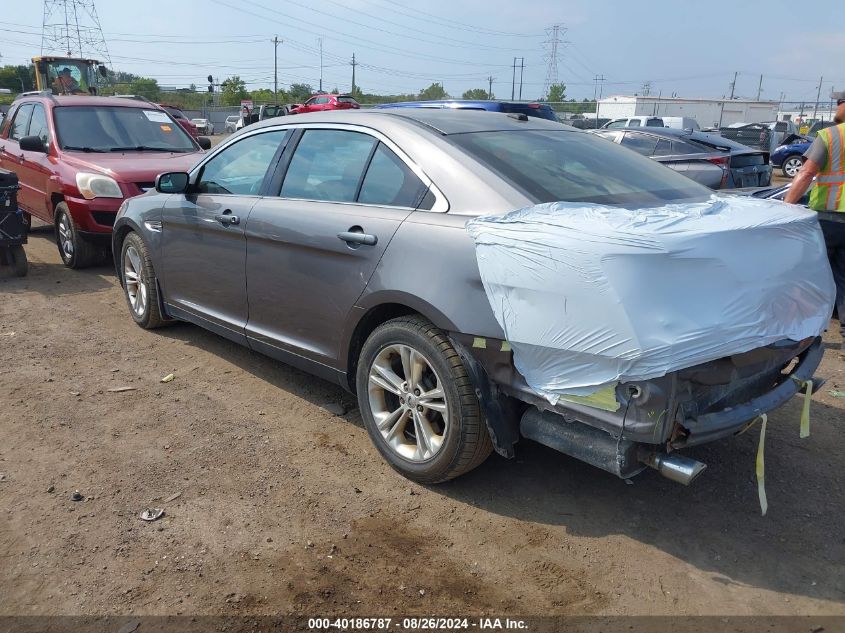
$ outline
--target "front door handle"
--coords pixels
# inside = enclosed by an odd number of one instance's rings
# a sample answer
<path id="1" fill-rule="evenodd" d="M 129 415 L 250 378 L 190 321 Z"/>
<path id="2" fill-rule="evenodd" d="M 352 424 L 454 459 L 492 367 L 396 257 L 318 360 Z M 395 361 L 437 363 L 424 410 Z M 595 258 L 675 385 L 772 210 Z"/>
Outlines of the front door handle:
<path id="1" fill-rule="evenodd" d="M 232 215 L 231 210 L 227 210 L 222 214 L 216 215 L 214 219 L 224 226 L 239 225 L 240 220 L 238 215 Z"/>
<path id="2" fill-rule="evenodd" d="M 361 232 L 359 228 L 359 231 L 349 231 L 338 233 L 337 237 L 348 244 L 374 246 L 377 244 L 378 240 L 377 236 Z"/>

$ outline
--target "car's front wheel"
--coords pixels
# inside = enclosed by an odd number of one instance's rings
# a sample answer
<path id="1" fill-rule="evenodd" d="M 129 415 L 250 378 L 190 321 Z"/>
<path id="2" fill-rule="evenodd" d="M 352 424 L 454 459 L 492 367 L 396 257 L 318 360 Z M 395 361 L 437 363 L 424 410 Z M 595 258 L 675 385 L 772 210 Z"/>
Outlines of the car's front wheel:
<path id="1" fill-rule="evenodd" d="M 55 225 L 57 245 L 63 262 L 68 268 L 77 269 L 87 267 L 93 264 L 97 259 L 98 251 L 92 243 L 81 234 L 66 204 L 62 202 L 55 207 Z"/>
<path id="2" fill-rule="evenodd" d="M 461 359 L 444 333 L 428 321 L 415 315 L 389 321 L 378 327 L 365 342 L 360 355 L 356 378 L 359 405 L 366 428 L 378 450 L 393 468 L 409 479 L 428 484 L 439 483 L 459 476 L 481 464 L 492 452 L 492 445 L 473 386 Z"/>
<path id="3" fill-rule="evenodd" d="M 802 156 L 791 156 L 784 161 L 782 165 L 782 172 L 785 177 L 794 178 L 800 170 L 804 162 Z"/>
<path id="4" fill-rule="evenodd" d="M 164 325 L 167 321 L 162 317 L 158 299 L 156 277 L 148 249 L 146 245 L 137 233 L 132 232 L 128 234 L 122 245 L 120 263 L 121 279 L 125 297 L 133 319 L 138 325 L 145 329 L 152 329 Z"/>

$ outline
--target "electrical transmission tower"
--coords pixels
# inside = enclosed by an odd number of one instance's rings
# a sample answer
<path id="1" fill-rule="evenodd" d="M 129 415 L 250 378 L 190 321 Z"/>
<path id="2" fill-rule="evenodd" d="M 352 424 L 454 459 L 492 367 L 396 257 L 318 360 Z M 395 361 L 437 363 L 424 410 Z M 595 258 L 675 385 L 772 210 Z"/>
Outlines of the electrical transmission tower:
<path id="1" fill-rule="evenodd" d="M 547 70 L 543 90 L 543 98 L 547 100 L 551 85 L 558 83 L 558 62 L 559 48 L 564 43 L 562 38 L 567 29 L 560 24 L 556 24 L 545 30 L 548 38 L 544 43 L 545 51 L 544 60 L 547 64 Z"/>
<path id="2" fill-rule="evenodd" d="M 108 49 L 93 0 L 44 0 L 44 8 L 42 30 L 41 54 L 54 54 L 94 58 L 111 65 Z"/>

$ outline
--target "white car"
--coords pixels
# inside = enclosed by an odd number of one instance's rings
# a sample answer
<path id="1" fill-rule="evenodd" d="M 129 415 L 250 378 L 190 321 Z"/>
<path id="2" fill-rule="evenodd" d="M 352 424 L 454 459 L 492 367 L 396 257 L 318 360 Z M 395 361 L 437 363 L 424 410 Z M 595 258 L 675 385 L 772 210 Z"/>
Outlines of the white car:
<path id="1" fill-rule="evenodd" d="M 195 118 L 190 121 L 196 126 L 198 134 L 207 135 L 214 135 L 214 127 L 210 120 L 203 118 Z"/>
<path id="2" fill-rule="evenodd" d="M 228 116 L 225 121 L 225 132 L 229 133 L 233 133 L 239 129 L 238 124 L 241 120 L 240 116 L 236 115 Z"/>

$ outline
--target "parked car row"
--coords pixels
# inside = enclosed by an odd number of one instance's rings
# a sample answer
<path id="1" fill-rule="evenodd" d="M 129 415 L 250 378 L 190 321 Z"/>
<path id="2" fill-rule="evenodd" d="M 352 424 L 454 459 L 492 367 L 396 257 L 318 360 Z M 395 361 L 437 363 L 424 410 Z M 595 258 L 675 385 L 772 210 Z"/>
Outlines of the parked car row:
<path id="1" fill-rule="evenodd" d="M 754 187 L 761 187 L 770 185 L 772 170 L 767 153 L 747 147 L 716 135 L 698 132 L 656 127 L 645 127 L 625 130 L 601 129 L 593 133 L 647 156 L 712 189 Z"/>
<path id="2" fill-rule="evenodd" d="M 526 112 L 479 112 L 464 108 L 399 106 L 362 112 L 347 108 L 268 119 L 243 128 L 208 153 L 208 138 L 193 139 L 164 108 L 140 100 L 83 96 L 52 96 L 39 93 L 19 97 L 0 130 L 0 166 L 20 174 L 22 210 L 54 226 L 62 262 L 75 269 L 90 264 L 110 249 L 131 316 L 140 327 L 155 328 L 177 320 L 188 321 L 356 392 L 364 423 L 377 449 L 391 466 L 410 479 L 431 484 L 451 479 L 480 465 L 493 450 L 512 457 L 521 434 L 627 478 L 650 466 L 678 482 L 689 483 L 705 466 L 678 453 L 677 449 L 734 434 L 762 411 L 781 405 L 810 377 L 821 359 L 821 339 L 786 340 L 656 378 L 618 385 L 611 396 L 618 405 L 609 409 L 563 399 L 553 406 L 538 397 L 514 365 L 513 353 L 486 296 L 467 222 L 478 215 L 496 216 L 541 203 L 560 201 L 638 209 L 673 203 L 700 203 L 710 199 L 710 190 L 644 157 L 589 134 L 544 118 L 541 106 Z M 667 133 L 673 151 L 686 143 L 745 159 L 748 153 L 697 133 L 648 130 L 655 137 L 650 159 Z"/>

